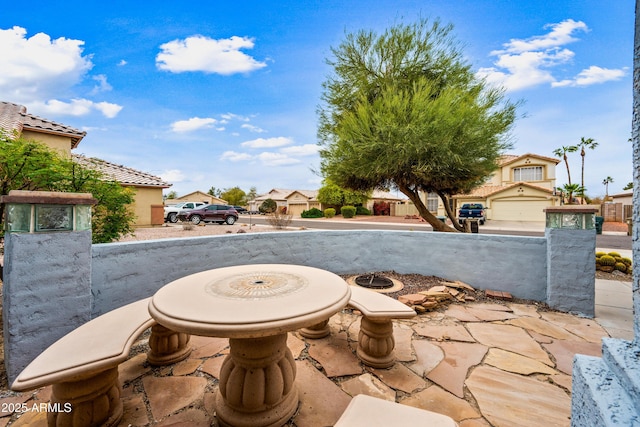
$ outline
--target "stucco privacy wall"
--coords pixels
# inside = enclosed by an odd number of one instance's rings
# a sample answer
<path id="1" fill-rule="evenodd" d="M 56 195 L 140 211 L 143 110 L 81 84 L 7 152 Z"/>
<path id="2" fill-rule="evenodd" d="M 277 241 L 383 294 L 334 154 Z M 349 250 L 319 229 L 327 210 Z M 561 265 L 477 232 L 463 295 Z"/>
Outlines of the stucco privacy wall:
<path id="1" fill-rule="evenodd" d="M 287 263 L 318 267 L 338 274 L 393 270 L 399 273 L 414 273 L 464 281 L 477 288 L 507 291 L 515 297 L 543 301 L 547 298 L 547 245 L 546 238 L 453 233 L 433 233 L 404 231 L 347 230 L 343 231 L 307 231 L 279 233 L 258 233 L 94 245 L 92 252 L 91 282 L 93 298 L 92 318 L 126 304 L 151 295 L 163 285 L 186 275 L 213 268 L 244 264 L 271 263 Z"/>

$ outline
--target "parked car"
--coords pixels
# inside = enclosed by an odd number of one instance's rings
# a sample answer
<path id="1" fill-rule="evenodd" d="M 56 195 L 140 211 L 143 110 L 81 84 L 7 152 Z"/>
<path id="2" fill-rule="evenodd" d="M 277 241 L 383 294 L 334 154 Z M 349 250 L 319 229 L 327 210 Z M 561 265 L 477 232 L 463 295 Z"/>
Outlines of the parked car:
<path id="1" fill-rule="evenodd" d="M 164 207 L 164 221 L 167 222 L 176 223 L 178 219 L 177 218 L 178 213 L 183 210 L 190 209 L 198 208 L 206 205 L 206 202 L 183 202 L 173 205 L 169 205 Z"/>
<path id="2" fill-rule="evenodd" d="M 484 224 L 486 220 L 486 216 L 485 209 L 483 205 L 478 203 L 470 203 L 466 204 L 463 204 L 458 213 L 458 220 L 460 224 L 464 224 L 465 221 L 469 219 L 477 219 L 480 225 Z"/>
<path id="3" fill-rule="evenodd" d="M 247 212 L 249 211 L 245 208 L 241 206 L 233 206 L 239 214 L 249 213 Z"/>
<path id="4" fill-rule="evenodd" d="M 225 223 L 231 225 L 237 221 L 238 217 L 238 213 L 234 206 L 214 204 L 210 204 L 196 209 L 182 210 L 178 215 L 178 219 L 182 221 L 189 221 L 196 225 L 202 222 L 215 222 L 219 224 Z"/>

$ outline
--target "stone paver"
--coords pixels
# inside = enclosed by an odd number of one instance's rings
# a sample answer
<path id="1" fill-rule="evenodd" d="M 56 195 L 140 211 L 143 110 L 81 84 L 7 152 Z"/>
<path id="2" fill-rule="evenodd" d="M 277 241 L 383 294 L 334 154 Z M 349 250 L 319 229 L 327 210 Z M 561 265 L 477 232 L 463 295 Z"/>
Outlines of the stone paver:
<path id="1" fill-rule="evenodd" d="M 337 334 L 333 334 L 326 338 L 314 340 L 310 340 L 309 355 L 314 359 L 320 363 L 325 370 L 327 376 L 332 377 L 358 374 L 363 371 L 358 358 L 354 355 L 349 346 L 347 340 L 346 333 L 342 332 Z"/>
<path id="2" fill-rule="evenodd" d="M 571 402 L 570 397 L 565 391 L 554 385 L 531 378 L 505 372 L 499 369 L 487 366 L 481 366 L 474 369 L 465 383 L 475 398 L 484 417 L 495 427 L 513 427 L 566 426 L 570 425 Z"/>
<path id="3" fill-rule="evenodd" d="M 428 410 L 446 415 L 458 422 L 465 419 L 473 418 L 477 418 L 481 416 L 468 402 L 449 393 L 437 386 L 433 385 L 425 390 L 418 392 L 400 402 L 403 404 Z"/>
<path id="4" fill-rule="evenodd" d="M 299 394 L 300 398 L 299 411 L 295 418 L 296 427 L 306 427 L 329 426 L 334 425 L 351 400 L 350 396 L 307 361 L 297 361 L 297 381 Z"/>
<path id="5" fill-rule="evenodd" d="M 556 367 L 557 369 L 570 375 L 572 374 L 572 365 L 575 354 L 581 354 L 600 357 L 601 355 L 601 345 L 597 343 L 578 341 L 556 340 L 549 344 L 543 344 L 544 348 L 548 350 L 554 357 L 556 361 Z"/>
<path id="6" fill-rule="evenodd" d="M 496 347 L 538 360 L 550 366 L 554 366 L 548 355 L 535 340 L 528 335 L 525 331 L 520 328 L 514 326 L 485 323 L 469 323 L 467 326 L 474 337 L 480 343 L 489 347 Z"/>
<path id="7" fill-rule="evenodd" d="M 369 373 L 368 373 L 352 378 L 341 383 L 341 387 L 345 392 L 351 396 L 355 396 L 359 394 L 364 394 L 386 400 L 395 402 L 396 398 L 396 394 L 394 390 L 379 379 Z"/>
<path id="8" fill-rule="evenodd" d="M 600 343 L 603 336 L 607 336 L 606 331 L 598 323 L 591 319 L 581 318 L 564 313 L 552 312 L 546 312 L 541 314 L 541 317 L 559 326 L 589 342 Z"/>
<path id="9" fill-rule="evenodd" d="M 564 329 L 554 324 L 543 319 L 530 317 L 521 317 L 509 320 L 503 323 L 520 327 L 539 334 L 557 339 L 569 340 L 578 338 L 577 336 L 570 333 Z"/>
<path id="10" fill-rule="evenodd" d="M 476 341 L 469 333 L 462 324 L 437 325 L 433 325 L 421 323 L 414 326 L 413 328 L 419 335 L 433 339 L 437 341 L 451 341 L 474 342 Z"/>
<path id="11" fill-rule="evenodd" d="M 480 363 L 484 357 L 488 349 L 486 346 L 474 343 L 454 343 L 445 342 L 436 344 L 443 350 L 445 356 L 443 360 L 432 370 L 426 375 L 428 379 L 434 382 L 446 390 L 461 398 L 464 397 L 463 385 L 466 378 L 469 368 Z"/>
<path id="12" fill-rule="evenodd" d="M 149 399 L 151 411 L 154 418 L 157 421 L 170 414 L 189 405 L 198 399 L 202 399 L 207 383 L 206 378 L 196 377 L 145 377 L 143 381 L 144 388 Z"/>
<path id="13" fill-rule="evenodd" d="M 524 356 L 497 348 L 492 348 L 489 351 L 484 361 L 484 363 L 509 372 L 525 375 L 530 375 L 534 373 L 555 374 L 558 372 L 542 363 Z"/>
<path id="14" fill-rule="evenodd" d="M 415 363 L 409 365 L 408 367 L 419 376 L 423 376 L 437 366 L 444 357 L 444 353 L 436 344 L 426 340 L 414 340 L 413 344 L 417 359 Z"/>
<path id="15" fill-rule="evenodd" d="M 372 371 L 379 379 L 392 388 L 402 391 L 409 394 L 426 387 L 427 382 L 417 375 L 411 370 L 404 365 L 398 363 L 390 368 L 384 369 L 373 369 Z"/>

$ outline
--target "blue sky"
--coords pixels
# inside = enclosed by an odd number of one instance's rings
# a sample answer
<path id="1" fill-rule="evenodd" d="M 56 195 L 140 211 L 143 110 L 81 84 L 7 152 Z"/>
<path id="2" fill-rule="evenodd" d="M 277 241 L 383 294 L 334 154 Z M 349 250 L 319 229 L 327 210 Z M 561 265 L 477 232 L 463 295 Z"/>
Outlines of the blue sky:
<path id="1" fill-rule="evenodd" d="M 469 62 L 478 74 L 506 88 L 508 99 L 524 101 L 512 135 L 512 154 L 535 153 L 553 157 L 553 149 L 578 143 L 582 137 L 595 139 L 600 145 L 587 153 L 585 172 L 588 195 L 604 195 L 603 178 L 613 177 L 608 194 L 615 194 L 633 179 L 631 133 L 634 2 L 630 0 L 520 1 L 511 0 L 367 1 L 252 1 L 58 2 L 36 0 L 26 4 L 4 1 L 0 15 L 0 100 L 27 105 L 28 112 L 88 131 L 76 152 L 155 174 L 167 180 L 178 194 L 211 188 L 256 187 L 260 193 L 272 188 L 317 189 L 322 179 L 313 172 L 319 165 L 316 142 L 317 114 L 323 82 L 332 70 L 324 62 L 347 33 L 364 29 L 380 31 L 399 22 L 410 23 L 423 16 L 452 24 Z M 580 182 L 580 155 L 571 154 L 572 181 Z M 567 182 L 564 164 L 557 167 L 557 186 Z"/>

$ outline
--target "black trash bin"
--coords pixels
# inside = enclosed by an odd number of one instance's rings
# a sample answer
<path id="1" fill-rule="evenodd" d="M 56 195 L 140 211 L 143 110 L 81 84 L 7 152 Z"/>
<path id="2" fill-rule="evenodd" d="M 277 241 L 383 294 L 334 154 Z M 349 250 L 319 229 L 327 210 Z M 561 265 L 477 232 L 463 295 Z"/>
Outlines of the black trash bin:
<path id="1" fill-rule="evenodd" d="M 478 233 L 479 231 L 479 221 L 477 220 L 470 220 L 470 225 L 471 233 Z"/>
<path id="2" fill-rule="evenodd" d="M 604 217 L 598 216 L 595 217 L 595 221 L 596 233 L 598 234 L 602 234 L 603 225 L 604 221 Z"/>

